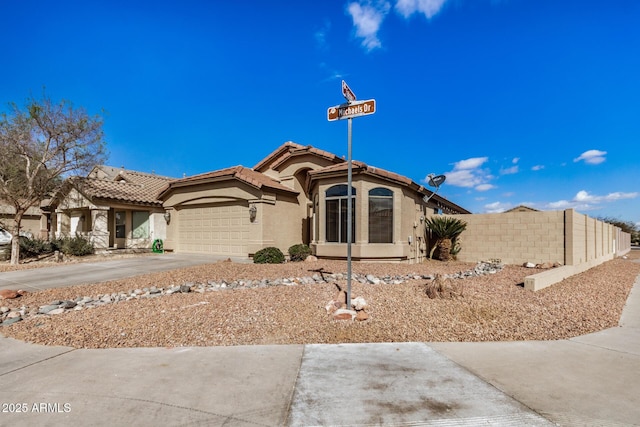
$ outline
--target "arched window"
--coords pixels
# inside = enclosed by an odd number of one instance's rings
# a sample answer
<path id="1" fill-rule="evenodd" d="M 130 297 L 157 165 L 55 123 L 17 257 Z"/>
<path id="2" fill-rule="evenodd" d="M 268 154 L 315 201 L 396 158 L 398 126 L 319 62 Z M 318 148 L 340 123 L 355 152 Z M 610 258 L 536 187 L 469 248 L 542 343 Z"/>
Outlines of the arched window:
<path id="1" fill-rule="evenodd" d="M 325 196 L 326 200 L 326 242 L 347 243 L 347 199 L 348 185 L 335 185 L 326 190 Z M 352 186 L 352 214 L 351 218 L 352 230 L 351 242 L 355 242 L 355 198 L 356 190 Z"/>
<path id="2" fill-rule="evenodd" d="M 379 187 L 369 191 L 369 243 L 393 243 L 393 192 L 388 189 Z"/>

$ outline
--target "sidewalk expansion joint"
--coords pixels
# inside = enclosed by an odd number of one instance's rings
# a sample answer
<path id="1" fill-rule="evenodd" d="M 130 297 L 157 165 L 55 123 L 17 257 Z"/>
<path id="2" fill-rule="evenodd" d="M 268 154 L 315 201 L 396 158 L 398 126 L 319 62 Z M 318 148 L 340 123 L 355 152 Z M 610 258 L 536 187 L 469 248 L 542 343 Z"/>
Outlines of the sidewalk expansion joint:
<path id="1" fill-rule="evenodd" d="M 77 350 L 77 349 L 73 348 L 69 350 L 43 359 L 18 368 L 14 369 L 10 371 L 6 372 L 0 374 L 0 377 L 11 374 L 18 371 L 29 368 L 30 367 L 56 358 L 67 354 Z"/>

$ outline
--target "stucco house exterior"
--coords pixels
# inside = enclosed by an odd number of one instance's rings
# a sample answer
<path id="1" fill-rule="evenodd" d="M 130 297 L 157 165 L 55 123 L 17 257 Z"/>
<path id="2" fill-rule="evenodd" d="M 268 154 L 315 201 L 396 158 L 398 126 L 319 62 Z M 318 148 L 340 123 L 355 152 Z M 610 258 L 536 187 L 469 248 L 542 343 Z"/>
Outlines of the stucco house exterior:
<path id="1" fill-rule="evenodd" d="M 74 177 L 67 180 L 62 188 L 43 208 L 49 217 L 50 227 L 50 234 L 56 237 L 79 234 L 90 238 L 96 249 L 121 248 L 150 248 L 155 238 L 165 239 L 166 231 L 166 223 L 162 202 L 158 200 L 158 194 L 173 178 L 164 177 L 110 166 L 101 165 L 93 168 L 87 177 Z"/>
<path id="2" fill-rule="evenodd" d="M 165 249 L 177 251 L 240 257 L 246 257 L 265 247 L 276 246 L 285 253 L 292 244 L 307 243 L 319 258 L 346 258 L 347 200 L 347 162 L 334 154 L 309 146 L 286 142 L 271 153 L 252 168 L 238 166 L 169 181 L 158 196 L 167 214 Z M 355 161 L 353 165 L 353 235 L 352 256 L 354 260 L 371 261 L 419 262 L 427 256 L 424 221 L 425 216 L 437 212 L 451 214 L 467 214 L 471 212 L 436 194 L 426 204 L 422 197 L 432 194 L 430 190 L 403 176 Z"/>
<path id="3" fill-rule="evenodd" d="M 33 206 L 28 208 L 22 219 L 20 232 L 28 236 L 42 238 L 46 239 L 48 235 L 48 228 L 47 217 L 43 213 L 39 206 Z M 15 208 L 7 203 L 0 200 L 0 226 L 6 230 L 13 230 L 14 224 Z"/>

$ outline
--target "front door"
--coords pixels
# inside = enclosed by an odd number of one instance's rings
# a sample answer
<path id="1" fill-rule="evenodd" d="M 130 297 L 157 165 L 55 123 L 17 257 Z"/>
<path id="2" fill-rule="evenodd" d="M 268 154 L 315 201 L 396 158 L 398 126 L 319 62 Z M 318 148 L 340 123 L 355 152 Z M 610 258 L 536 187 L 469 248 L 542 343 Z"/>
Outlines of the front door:
<path id="1" fill-rule="evenodd" d="M 115 247 L 120 248 L 126 248 L 126 211 L 115 211 Z"/>

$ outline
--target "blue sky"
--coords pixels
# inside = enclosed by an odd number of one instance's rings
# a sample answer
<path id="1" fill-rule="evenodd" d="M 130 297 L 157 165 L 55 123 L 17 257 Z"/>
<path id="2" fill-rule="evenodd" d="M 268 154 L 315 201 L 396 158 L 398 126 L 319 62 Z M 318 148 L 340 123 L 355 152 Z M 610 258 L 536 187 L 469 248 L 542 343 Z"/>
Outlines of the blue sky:
<path id="1" fill-rule="evenodd" d="M 347 121 L 327 122 L 327 108 L 342 103 L 341 82 L 344 78 L 359 99 L 376 99 L 377 113 L 353 120 L 353 158 L 401 174 L 423 184 L 428 173 L 448 175 L 440 194 L 475 213 L 496 212 L 522 204 L 545 210 L 572 208 L 592 216 L 610 216 L 640 224 L 640 0 L 413 0 L 296 2 L 284 1 L 66 1 L 0 0 L 0 35 L 3 47 L 0 62 L 0 109 L 12 101 L 22 104 L 29 95 L 40 96 L 43 86 L 53 100 L 67 99 L 95 114 L 105 111 L 105 130 L 111 165 L 176 177 L 200 173 L 239 164 L 251 167 L 286 140 L 310 145 L 341 155 L 347 155 Z"/>

